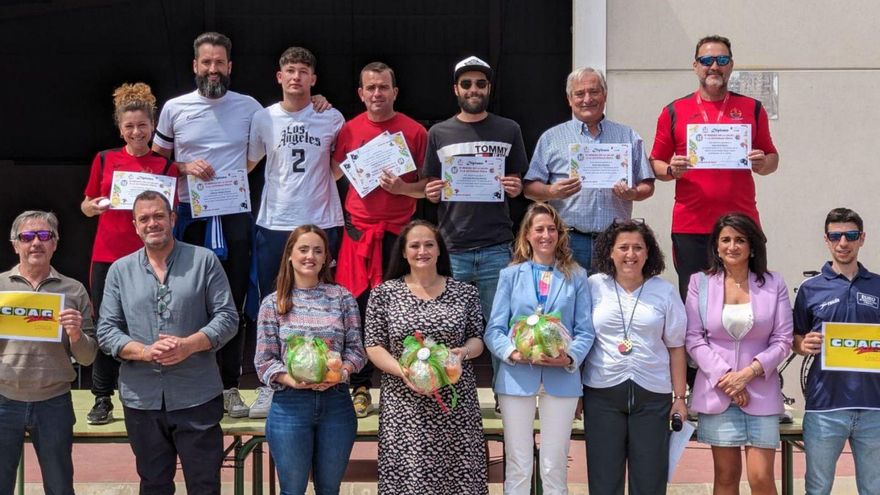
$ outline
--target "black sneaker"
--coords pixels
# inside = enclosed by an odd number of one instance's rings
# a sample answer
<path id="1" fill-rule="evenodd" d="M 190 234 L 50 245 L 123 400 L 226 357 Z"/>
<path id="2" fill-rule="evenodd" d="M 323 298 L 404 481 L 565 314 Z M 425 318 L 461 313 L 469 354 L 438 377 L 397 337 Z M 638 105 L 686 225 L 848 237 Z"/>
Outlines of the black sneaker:
<path id="1" fill-rule="evenodd" d="M 110 397 L 96 397 L 95 403 L 93 407 L 87 415 L 87 423 L 93 425 L 102 425 L 107 424 L 113 420 L 112 410 L 114 409 Z"/>

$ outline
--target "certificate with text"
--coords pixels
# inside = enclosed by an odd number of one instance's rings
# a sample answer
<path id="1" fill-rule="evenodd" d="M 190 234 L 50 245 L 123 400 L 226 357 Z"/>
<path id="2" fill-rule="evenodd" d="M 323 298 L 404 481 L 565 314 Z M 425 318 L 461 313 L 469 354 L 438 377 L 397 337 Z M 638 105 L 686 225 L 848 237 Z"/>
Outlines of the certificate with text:
<path id="1" fill-rule="evenodd" d="M 448 202 L 504 202 L 504 191 L 501 179 L 505 174 L 505 157 L 455 156 L 442 162 L 441 172 L 445 185 L 442 191 L 441 200 Z"/>
<path id="2" fill-rule="evenodd" d="M 217 173 L 211 180 L 206 181 L 191 175 L 187 175 L 187 183 L 191 200 L 192 217 L 196 218 L 240 213 L 250 211 L 250 194 L 246 171 L 242 169 L 228 172 Z"/>
<path id="3" fill-rule="evenodd" d="M 167 198 L 173 206 L 177 179 L 172 177 L 146 173 L 114 171 L 110 193 L 110 209 L 127 210 L 133 209 L 134 199 L 142 192 L 150 190 L 158 192 Z"/>
<path id="4" fill-rule="evenodd" d="M 880 373 L 880 324 L 838 323 L 825 322 L 822 327 L 823 339 L 823 345 L 821 355 L 822 370 L 832 370 Z M 857 303 L 877 308 L 880 302 L 877 296 L 859 292 L 857 296 Z"/>
<path id="5" fill-rule="evenodd" d="M 697 169 L 733 169 L 750 170 L 751 165 L 748 159 L 748 154 L 751 148 L 751 126 L 742 124 L 687 124 L 687 156 L 691 165 Z"/>
<path id="6" fill-rule="evenodd" d="M 343 167 L 343 172 L 348 177 L 350 173 L 355 176 L 358 184 L 355 188 L 359 195 L 363 197 L 379 186 L 379 179 L 385 170 L 396 176 L 400 176 L 416 170 L 416 166 L 402 132 L 391 134 L 386 131 L 359 148 L 347 154 L 348 167 Z"/>
<path id="7" fill-rule="evenodd" d="M 570 143 L 569 147 L 570 165 L 569 178 L 581 178 L 581 187 L 591 189 L 608 189 L 622 181 L 626 184 L 631 186 L 632 182 L 631 165 L 631 145 L 627 143 Z"/>
<path id="8" fill-rule="evenodd" d="M 62 328 L 59 318 L 59 313 L 64 307 L 64 294 L 23 291 L 0 291 L 0 338 L 4 339 L 15 340 L 62 342 Z"/>

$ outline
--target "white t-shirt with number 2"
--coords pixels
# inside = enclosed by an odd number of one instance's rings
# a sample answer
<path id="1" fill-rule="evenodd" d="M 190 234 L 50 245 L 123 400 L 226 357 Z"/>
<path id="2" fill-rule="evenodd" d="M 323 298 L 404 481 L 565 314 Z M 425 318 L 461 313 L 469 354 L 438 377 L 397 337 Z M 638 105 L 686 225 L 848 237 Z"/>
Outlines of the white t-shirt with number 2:
<path id="1" fill-rule="evenodd" d="M 318 114 L 310 104 L 298 112 L 288 112 L 277 103 L 258 111 L 254 116 L 250 130 L 248 160 L 256 163 L 266 155 L 265 184 L 262 192 L 261 205 L 256 224 L 270 230 L 290 231 L 303 224 L 314 224 L 321 228 L 330 228 L 344 225 L 340 199 L 330 167 L 330 160 L 336 137 L 344 123 L 344 116 L 334 108 Z"/>

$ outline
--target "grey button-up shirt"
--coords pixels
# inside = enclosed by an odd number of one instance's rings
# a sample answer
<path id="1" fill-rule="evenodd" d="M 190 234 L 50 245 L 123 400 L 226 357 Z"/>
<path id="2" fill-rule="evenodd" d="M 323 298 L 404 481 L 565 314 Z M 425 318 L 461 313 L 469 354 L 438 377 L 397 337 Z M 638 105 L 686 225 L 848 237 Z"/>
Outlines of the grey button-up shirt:
<path id="1" fill-rule="evenodd" d="M 108 271 L 98 326 L 98 339 L 102 350 L 119 359 L 119 354 L 126 344 L 135 341 L 148 345 L 158 341 L 160 333 L 183 337 L 202 331 L 211 342 L 211 351 L 194 353 L 182 362 L 169 366 L 139 361 L 122 361 L 119 378 L 120 397 L 126 407 L 145 410 L 160 410 L 163 406 L 169 411 L 198 406 L 222 394 L 222 384 L 214 353 L 234 336 L 238 329 L 238 318 L 227 278 L 218 259 L 207 249 L 175 241 L 175 246 L 166 261 L 168 274 L 162 284 L 157 278 L 143 248 L 115 262 Z"/>

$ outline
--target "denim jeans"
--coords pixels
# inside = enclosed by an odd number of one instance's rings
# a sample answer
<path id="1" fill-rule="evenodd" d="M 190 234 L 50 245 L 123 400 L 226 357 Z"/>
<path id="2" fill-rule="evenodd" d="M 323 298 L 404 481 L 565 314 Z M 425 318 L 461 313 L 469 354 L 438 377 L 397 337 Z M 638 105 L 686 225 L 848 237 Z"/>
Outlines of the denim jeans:
<path id="1" fill-rule="evenodd" d="M 357 431 L 357 422 L 347 385 L 340 384 L 320 393 L 312 390 L 286 389 L 274 393 L 266 424 L 266 435 L 277 469 L 282 495 L 304 495 L 311 472 L 313 478 L 315 495 L 338 495 Z"/>
<path id="2" fill-rule="evenodd" d="M 478 288 L 480 296 L 482 310 L 485 322 L 489 319 L 501 269 L 505 268 L 510 264 L 512 253 L 509 243 L 501 243 L 471 250 L 458 252 L 450 253 L 450 259 L 453 276 L 456 280 L 470 283 Z"/>
<path id="3" fill-rule="evenodd" d="M 70 392 L 43 401 L 25 402 L 13 400 L 0 395 L 0 457 L 0 494 L 13 494 L 14 490 L 18 464 L 21 457 L 26 430 L 30 435 L 40 466 L 44 491 L 48 495 L 74 495 L 72 453 L 73 427 L 75 419 Z"/>
<path id="4" fill-rule="evenodd" d="M 849 440 L 854 458 L 858 493 L 875 495 L 880 494 L 880 419 L 880 410 L 851 409 L 825 412 L 806 412 L 804 417 L 803 432 L 806 456 L 806 474 L 805 478 L 806 492 L 809 495 L 830 494 L 833 485 L 837 460 L 844 447 L 845 442 Z"/>
<path id="5" fill-rule="evenodd" d="M 577 231 L 569 230 L 570 247 L 575 261 L 583 267 L 588 273 L 592 274 L 591 268 L 593 249 L 593 244 L 594 236 L 591 234 L 585 234 Z"/>
<path id="6" fill-rule="evenodd" d="M 278 231 L 256 226 L 255 238 L 256 244 L 257 275 L 260 292 L 260 299 L 264 298 L 276 290 L 276 278 L 280 267 L 281 259 L 290 231 Z M 341 237 L 342 227 L 325 229 L 328 239 L 330 255 L 335 259 L 338 253 Z"/>

